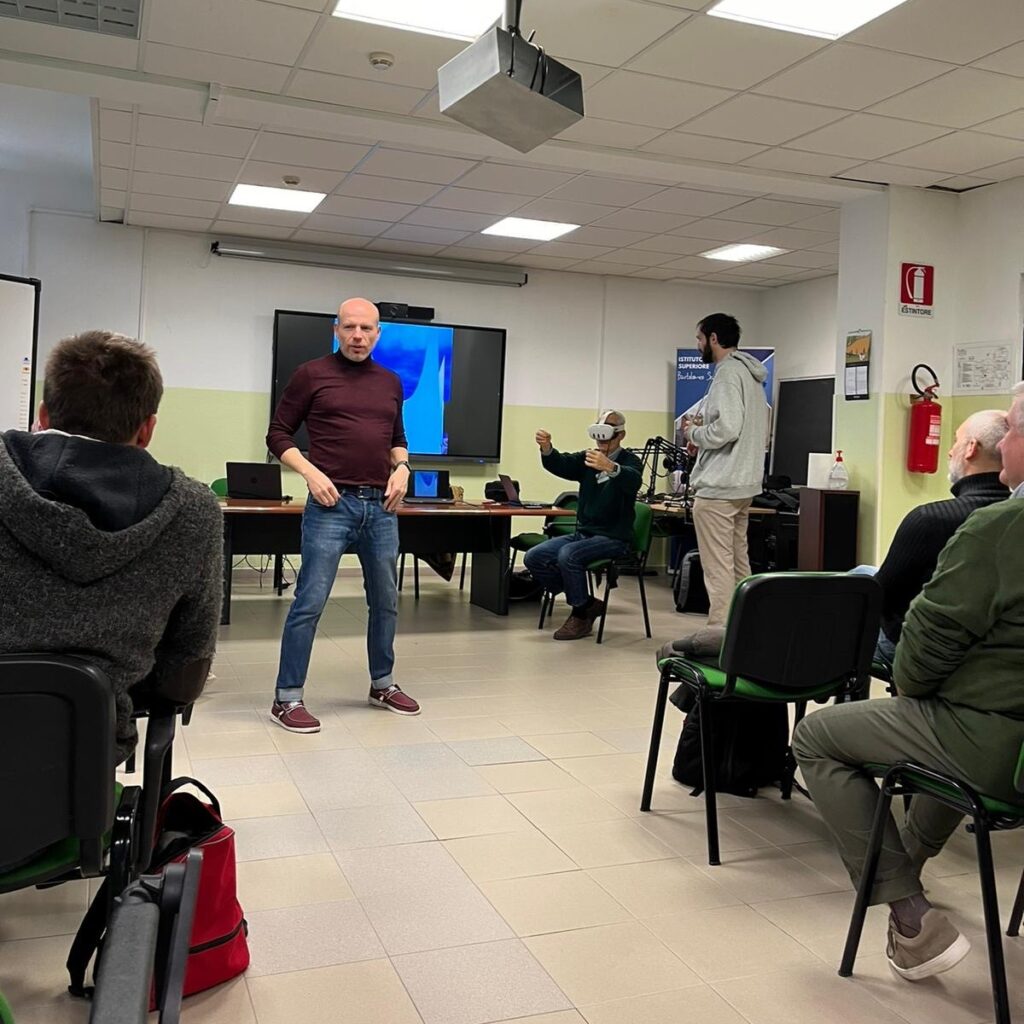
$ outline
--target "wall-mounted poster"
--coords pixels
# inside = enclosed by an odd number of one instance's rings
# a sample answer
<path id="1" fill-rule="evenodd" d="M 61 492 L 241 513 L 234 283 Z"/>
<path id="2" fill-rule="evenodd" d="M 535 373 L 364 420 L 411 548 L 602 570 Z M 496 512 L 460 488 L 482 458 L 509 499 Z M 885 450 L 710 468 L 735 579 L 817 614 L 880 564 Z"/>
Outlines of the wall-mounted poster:
<path id="1" fill-rule="evenodd" d="M 1007 394 L 1015 382 L 1012 357 L 1012 345 L 1008 342 L 987 342 L 983 343 L 959 344 L 954 346 L 954 369 L 955 373 L 953 393 L 958 395 L 977 394 Z"/>
<path id="2" fill-rule="evenodd" d="M 844 394 L 846 401 L 869 399 L 869 375 L 872 335 L 872 331 L 855 331 L 847 334 L 845 351 Z"/>

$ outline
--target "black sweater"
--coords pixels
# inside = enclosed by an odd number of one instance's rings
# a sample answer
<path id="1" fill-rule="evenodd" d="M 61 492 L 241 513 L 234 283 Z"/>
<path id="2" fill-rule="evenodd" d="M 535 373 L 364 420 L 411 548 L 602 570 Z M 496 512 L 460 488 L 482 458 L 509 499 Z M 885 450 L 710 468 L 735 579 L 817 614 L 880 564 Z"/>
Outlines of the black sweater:
<path id="1" fill-rule="evenodd" d="M 898 642 L 904 618 L 913 599 L 919 594 L 934 572 L 939 555 L 949 540 L 973 511 L 1007 498 L 1010 490 L 999 482 L 999 473 L 982 473 L 964 477 L 952 487 L 953 498 L 927 504 L 915 508 L 904 518 L 892 540 L 889 551 L 876 576 L 883 589 L 882 630 L 891 641 Z"/>

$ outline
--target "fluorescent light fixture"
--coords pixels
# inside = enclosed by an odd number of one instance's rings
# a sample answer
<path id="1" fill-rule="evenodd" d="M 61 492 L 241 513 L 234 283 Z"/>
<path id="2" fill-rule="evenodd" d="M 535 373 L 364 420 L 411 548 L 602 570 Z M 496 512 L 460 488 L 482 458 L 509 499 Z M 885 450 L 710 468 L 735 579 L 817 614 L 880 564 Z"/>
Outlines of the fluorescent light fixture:
<path id="1" fill-rule="evenodd" d="M 339 0 L 333 12 L 334 16 L 426 34 L 471 41 L 475 40 L 501 18 L 505 0 Z"/>
<path id="2" fill-rule="evenodd" d="M 511 217 L 507 217 L 485 229 L 480 233 L 490 235 L 546 241 L 554 240 L 576 229 L 580 226 L 575 224 Z"/>
<path id="3" fill-rule="evenodd" d="M 295 245 L 288 243 L 263 243 L 254 239 L 222 238 L 210 244 L 213 255 L 259 261 L 294 264 L 435 280 L 517 287 L 527 284 L 528 274 L 520 268 L 495 266 L 488 264 L 409 257 L 387 253 L 376 253 Z"/>
<path id="4" fill-rule="evenodd" d="M 253 185 L 240 184 L 235 187 L 228 204 L 307 213 L 312 211 L 325 199 L 326 193 Z"/>
<path id="5" fill-rule="evenodd" d="M 764 245 L 744 243 L 740 244 L 731 244 L 698 254 L 708 259 L 732 262 L 745 263 L 757 261 L 783 254 L 790 251 L 781 248 Z"/>
<path id="6" fill-rule="evenodd" d="M 770 28 L 835 40 L 847 34 L 907 1 L 905 0 L 772 0 L 771 4 L 762 0 L 721 0 L 706 14 Z"/>

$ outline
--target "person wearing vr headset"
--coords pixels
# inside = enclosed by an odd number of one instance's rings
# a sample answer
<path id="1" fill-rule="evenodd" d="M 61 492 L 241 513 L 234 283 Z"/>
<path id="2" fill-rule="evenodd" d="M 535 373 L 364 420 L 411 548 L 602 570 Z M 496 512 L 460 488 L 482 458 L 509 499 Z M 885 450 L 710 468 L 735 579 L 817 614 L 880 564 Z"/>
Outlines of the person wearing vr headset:
<path id="1" fill-rule="evenodd" d="M 554 635 L 555 640 L 576 640 L 590 635 L 595 620 L 603 613 L 604 602 L 590 596 L 586 566 L 595 560 L 625 556 L 630 550 L 634 521 L 636 496 L 641 484 L 642 463 L 634 454 L 622 446 L 626 431 L 625 417 L 619 411 L 607 410 L 586 431 L 597 447 L 573 453 L 562 453 L 553 448 L 551 434 L 539 429 L 534 437 L 540 449 L 544 468 L 555 476 L 580 483 L 575 534 L 553 538 L 531 549 L 525 556 L 525 564 L 535 580 L 553 594 L 564 592 L 572 613 Z"/>

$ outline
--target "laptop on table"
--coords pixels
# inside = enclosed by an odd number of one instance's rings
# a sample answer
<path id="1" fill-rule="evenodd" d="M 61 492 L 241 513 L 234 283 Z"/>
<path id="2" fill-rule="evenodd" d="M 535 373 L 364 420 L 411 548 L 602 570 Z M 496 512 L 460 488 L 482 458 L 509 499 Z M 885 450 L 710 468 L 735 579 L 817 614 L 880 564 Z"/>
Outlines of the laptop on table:
<path id="1" fill-rule="evenodd" d="M 548 508 L 550 503 L 544 502 L 528 502 L 521 500 L 520 495 L 510 477 L 499 473 L 498 478 L 505 492 L 506 498 L 504 504 L 524 508 L 531 509 Z"/>
<path id="2" fill-rule="evenodd" d="M 413 470 L 410 476 L 408 491 L 403 501 L 407 504 L 454 504 L 449 479 L 449 471 L 437 471 Z"/>
<path id="3" fill-rule="evenodd" d="M 226 468 L 228 498 L 282 501 L 282 487 L 281 466 L 276 463 L 243 463 L 227 462 Z"/>

